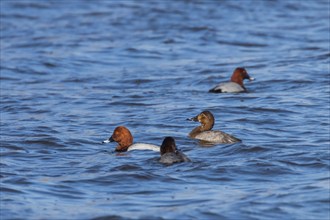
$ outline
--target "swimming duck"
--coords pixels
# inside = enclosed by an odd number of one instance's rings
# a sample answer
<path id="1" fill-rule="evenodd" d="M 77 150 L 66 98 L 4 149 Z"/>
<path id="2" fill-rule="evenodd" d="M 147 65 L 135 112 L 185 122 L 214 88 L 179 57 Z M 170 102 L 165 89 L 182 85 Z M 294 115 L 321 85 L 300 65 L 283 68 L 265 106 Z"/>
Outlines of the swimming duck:
<path id="1" fill-rule="evenodd" d="M 129 129 L 123 126 L 120 126 L 116 127 L 111 136 L 111 137 L 103 141 L 102 143 L 117 142 L 118 146 L 116 147 L 115 151 L 120 152 L 122 152 L 134 150 L 151 150 L 159 152 L 160 150 L 159 146 L 153 145 L 154 144 L 137 143 L 133 144 L 133 137 Z"/>
<path id="2" fill-rule="evenodd" d="M 213 114 L 209 111 L 204 111 L 192 118 L 188 118 L 187 120 L 193 121 L 202 123 L 201 124 L 201 125 L 193 129 L 189 134 L 190 137 L 196 139 L 209 142 L 220 143 L 230 143 L 241 142 L 241 140 L 233 136 L 221 131 L 215 131 L 211 130 L 213 127 L 215 119 L 214 118 Z"/>
<path id="3" fill-rule="evenodd" d="M 160 152 L 161 156 L 160 161 L 161 163 L 170 164 L 180 162 L 189 162 L 191 161 L 186 155 L 179 151 L 177 149 L 174 138 L 170 137 L 165 137 L 162 144 L 160 148 Z"/>
<path id="4" fill-rule="evenodd" d="M 244 68 L 239 67 L 235 69 L 231 77 L 231 81 L 218 84 L 218 85 L 213 88 L 209 90 L 209 92 L 216 93 L 232 93 L 245 92 L 247 91 L 245 87 L 244 86 L 243 81 L 244 79 L 248 79 L 253 82 L 254 78 L 250 77 L 245 68 Z"/>

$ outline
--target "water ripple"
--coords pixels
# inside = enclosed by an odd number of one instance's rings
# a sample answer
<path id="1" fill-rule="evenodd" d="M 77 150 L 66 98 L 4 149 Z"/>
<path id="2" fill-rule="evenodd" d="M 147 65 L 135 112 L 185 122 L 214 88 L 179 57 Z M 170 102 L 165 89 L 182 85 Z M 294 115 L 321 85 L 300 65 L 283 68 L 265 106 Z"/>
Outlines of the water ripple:
<path id="1" fill-rule="evenodd" d="M 151 2 L 133 1 L 106 1 L 90 2 L 25 0 L 25 1 L 1 1 L 1 63 L 0 68 L 1 110 L 0 161 L 1 219 L 284 219 L 327 219 L 329 215 L 329 104 L 329 27 L 327 22 L 321 22 L 329 17 L 325 1 L 261 1 L 257 4 L 253 1 L 155 1 Z M 108 137 L 117 125 L 125 125 L 131 130 L 135 141 L 160 145 L 165 136 L 174 136 L 179 147 L 193 162 L 169 165 L 160 164 L 158 152 L 138 151 L 115 153 L 116 142 L 102 146 L 101 141 Z M 243 139 L 241 144 L 206 144 L 189 138 L 188 133 L 198 124 L 184 120 L 197 114 L 203 110 L 212 110 L 216 120 L 213 130 L 221 130 Z M 214 85 L 229 80 L 234 69 L 239 66 L 245 67 L 256 80 L 245 83 L 248 93 L 232 94 L 211 94 L 207 92 Z"/>

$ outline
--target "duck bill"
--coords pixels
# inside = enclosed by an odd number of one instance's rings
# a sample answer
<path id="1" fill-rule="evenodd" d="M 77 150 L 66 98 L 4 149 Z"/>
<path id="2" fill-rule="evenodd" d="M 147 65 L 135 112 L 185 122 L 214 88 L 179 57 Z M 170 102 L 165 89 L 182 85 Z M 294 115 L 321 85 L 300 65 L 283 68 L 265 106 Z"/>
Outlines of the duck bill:
<path id="1" fill-rule="evenodd" d="M 198 122 L 198 117 L 196 116 L 197 117 L 187 118 L 187 120 L 191 121 Z"/>
<path id="2" fill-rule="evenodd" d="M 252 77 L 251 78 L 248 74 L 246 78 L 247 79 L 250 81 L 254 81 L 256 79 Z"/>
<path id="3" fill-rule="evenodd" d="M 107 143 L 114 142 L 114 139 L 112 137 L 111 135 L 111 137 L 101 142 L 103 143 Z"/>

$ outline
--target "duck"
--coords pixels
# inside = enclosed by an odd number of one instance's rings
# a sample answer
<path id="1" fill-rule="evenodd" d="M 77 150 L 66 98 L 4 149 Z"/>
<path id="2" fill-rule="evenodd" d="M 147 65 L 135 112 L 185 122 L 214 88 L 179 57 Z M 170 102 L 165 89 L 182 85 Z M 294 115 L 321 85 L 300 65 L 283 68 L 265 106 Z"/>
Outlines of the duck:
<path id="1" fill-rule="evenodd" d="M 188 118 L 187 120 L 193 121 L 202 123 L 201 124 L 201 125 L 195 128 L 189 133 L 189 137 L 203 141 L 214 143 L 218 143 L 229 144 L 239 142 L 241 142 L 241 140 L 231 135 L 221 131 L 217 131 L 211 130 L 213 128 L 215 121 L 213 114 L 209 111 L 204 111 L 192 118 Z"/>
<path id="2" fill-rule="evenodd" d="M 244 79 L 247 79 L 251 81 L 255 80 L 255 78 L 250 77 L 245 68 L 241 67 L 237 67 L 232 74 L 230 82 L 224 82 L 219 84 L 213 88 L 209 90 L 209 92 L 214 93 L 234 93 L 247 92 L 247 90 L 244 85 L 243 82 Z"/>
<path id="3" fill-rule="evenodd" d="M 161 157 L 159 161 L 160 163 L 169 164 L 184 162 L 190 162 L 191 160 L 183 153 L 177 149 L 174 138 L 172 137 L 165 137 L 160 148 L 160 153 Z"/>
<path id="4" fill-rule="evenodd" d="M 123 152 L 135 150 L 150 150 L 158 152 L 160 151 L 160 147 L 156 145 L 143 143 L 137 143 L 133 144 L 133 137 L 129 129 L 124 126 L 119 126 L 114 129 L 114 130 L 112 135 L 107 139 L 102 142 L 103 143 L 117 142 L 119 144 L 118 145 L 115 149 L 116 152 Z"/>

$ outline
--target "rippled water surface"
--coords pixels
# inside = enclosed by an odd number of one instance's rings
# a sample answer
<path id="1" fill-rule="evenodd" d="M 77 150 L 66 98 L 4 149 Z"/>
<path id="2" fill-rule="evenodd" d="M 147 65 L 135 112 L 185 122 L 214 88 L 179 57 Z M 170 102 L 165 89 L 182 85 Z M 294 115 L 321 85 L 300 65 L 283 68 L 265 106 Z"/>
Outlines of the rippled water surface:
<path id="1" fill-rule="evenodd" d="M 61 1 L 1 0 L 1 154 L 1 219 L 329 219 L 330 191 L 329 170 L 330 166 L 329 143 L 330 90 L 329 57 L 329 0 L 281 1 L 238 0 L 229 1 Z M 145 142 L 159 145 L 165 136 L 174 136 L 178 146 L 193 162 L 167 166 L 159 163 L 159 154 L 151 151 L 133 151 L 125 153 L 113 153 L 116 144 L 102 145 L 101 141 L 108 138 L 117 125 L 125 125 L 130 129 L 136 142 Z M 214 129 L 224 131 L 242 139 L 241 144 L 205 146 L 186 137 L 196 124 L 185 120 L 206 109 L 212 111 L 216 119 Z M 213 94 L 206 92 L 219 82 L 229 80 L 232 72 L 237 66 L 244 66 L 257 81 L 245 83 L 249 93 L 235 94 Z"/>

